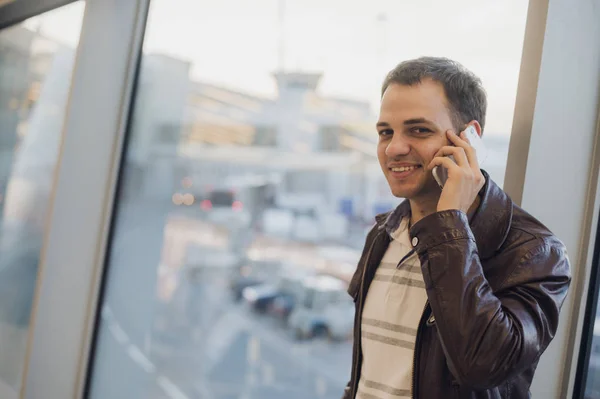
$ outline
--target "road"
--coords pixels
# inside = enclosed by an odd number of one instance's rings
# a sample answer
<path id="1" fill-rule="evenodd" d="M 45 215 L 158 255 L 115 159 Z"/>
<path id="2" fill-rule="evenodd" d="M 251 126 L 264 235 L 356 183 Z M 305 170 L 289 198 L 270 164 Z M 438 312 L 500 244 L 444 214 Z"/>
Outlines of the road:
<path id="1" fill-rule="evenodd" d="M 159 267 L 171 267 L 185 261 L 190 239 L 203 241 L 212 236 L 214 245 L 220 245 L 218 234 L 189 230 L 190 223 L 180 216 L 174 216 L 171 206 L 145 205 L 139 203 L 121 207 L 117 220 L 107 278 L 107 287 L 102 308 L 101 326 L 98 333 L 90 397 L 105 399 L 159 398 L 176 399 L 249 399 L 310 398 L 339 399 L 350 372 L 351 342 L 336 343 L 323 340 L 296 342 L 280 322 L 266 315 L 256 315 L 242 304 L 233 302 L 228 293 L 226 276 L 217 272 L 199 276 L 198 280 L 180 280 L 172 302 L 168 306 L 157 299 L 157 276 Z"/>

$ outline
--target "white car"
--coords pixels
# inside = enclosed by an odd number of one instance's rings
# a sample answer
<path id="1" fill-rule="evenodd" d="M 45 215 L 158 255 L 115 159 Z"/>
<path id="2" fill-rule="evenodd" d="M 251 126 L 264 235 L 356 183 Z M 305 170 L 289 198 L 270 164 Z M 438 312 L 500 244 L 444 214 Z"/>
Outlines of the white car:
<path id="1" fill-rule="evenodd" d="M 305 280 L 305 293 L 302 300 L 295 308 L 290 315 L 288 325 L 297 339 L 309 338 L 323 336 L 336 340 L 345 340 L 352 336 L 354 317 L 354 304 L 346 291 L 346 286 L 344 282 L 331 276 L 316 276 Z"/>

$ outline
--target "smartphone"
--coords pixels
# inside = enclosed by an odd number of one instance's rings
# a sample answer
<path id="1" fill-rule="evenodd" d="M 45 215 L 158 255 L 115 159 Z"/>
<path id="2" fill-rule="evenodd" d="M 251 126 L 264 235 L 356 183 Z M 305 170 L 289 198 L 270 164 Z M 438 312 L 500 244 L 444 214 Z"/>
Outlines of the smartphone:
<path id="1" fill-rule="evenodd" d="M 473 125 L 469 125 L 465 130 L 465 135 L 469 141 L 471 146 L 476 150 L 477 158 L 480 168 L 487 157 L 487 152 L 482 139 L 478 134 L 475 127 Z M 448 178 L 448 173 L 446 168 L 439 166 L 435 166 L 432 173 L 436 181 L 441 188 L 443 188 Z M 449 157 L 454 161 L 454 157 L 450 156 Z"/>

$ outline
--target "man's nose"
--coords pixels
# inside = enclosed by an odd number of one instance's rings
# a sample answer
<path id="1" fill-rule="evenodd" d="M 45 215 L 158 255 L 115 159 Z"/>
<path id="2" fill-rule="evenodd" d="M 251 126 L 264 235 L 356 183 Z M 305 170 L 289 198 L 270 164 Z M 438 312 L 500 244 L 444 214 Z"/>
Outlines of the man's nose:
<path id="1" fill-rule="evenodd" d="M 385 153 L 389 158 L 393 158 L 397 156 L 403 155 L 407 155 L 410 151 L 410 145 L 404 136 L 400 134 L 394 134 L 386 149 Z"/>

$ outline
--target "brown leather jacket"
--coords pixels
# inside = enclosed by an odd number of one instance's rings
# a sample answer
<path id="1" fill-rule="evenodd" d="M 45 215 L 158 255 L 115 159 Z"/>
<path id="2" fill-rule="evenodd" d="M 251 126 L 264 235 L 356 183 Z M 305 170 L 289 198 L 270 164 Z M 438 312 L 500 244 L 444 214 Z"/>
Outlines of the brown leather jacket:
<path id="1" fill-rule="evenodd" d="M 447 398 L 530 398 L 529 390 L 539 358 L 555 335 L 559 320 L 559 313 L 570 283 L 570 265 L 565 247 L 546 227 L 519 207 L 484 173 L 487 182 L 480 192 L 481 202 L 471 221 L 461 211 L 443 211 L 425 217 L 409 230 L 413 245 L 420 259 L 428 300 L 418 327 L 413 365 L 413 397 L 426 399 Z M 355 399 L 362 365 L 361 334 L 361 320 L 364 301 L 375 272 L 390 242 L 390 232 L 394 231 L 403 217 L 410 214 L 410 205 L 405 201 L 395 211 L 377 216 L 377 223 L 367 236 L 365 248 L 348 290 L 356 303 L 352 376 L 342 399 Z"/>

